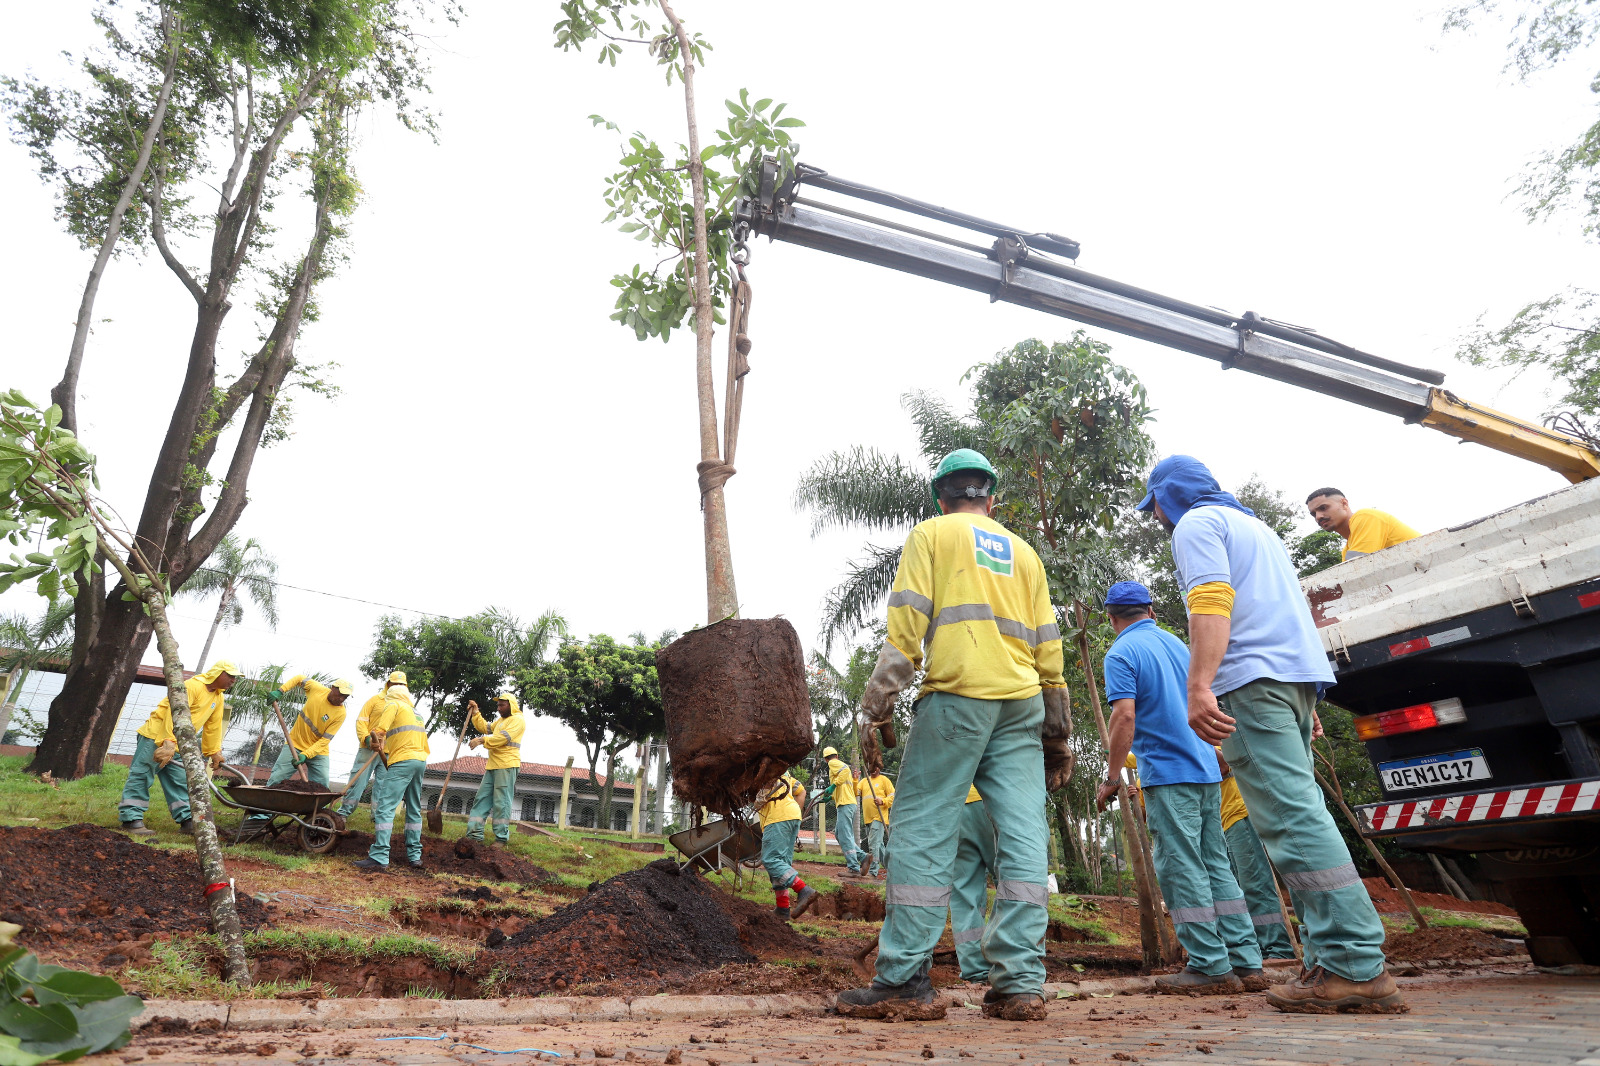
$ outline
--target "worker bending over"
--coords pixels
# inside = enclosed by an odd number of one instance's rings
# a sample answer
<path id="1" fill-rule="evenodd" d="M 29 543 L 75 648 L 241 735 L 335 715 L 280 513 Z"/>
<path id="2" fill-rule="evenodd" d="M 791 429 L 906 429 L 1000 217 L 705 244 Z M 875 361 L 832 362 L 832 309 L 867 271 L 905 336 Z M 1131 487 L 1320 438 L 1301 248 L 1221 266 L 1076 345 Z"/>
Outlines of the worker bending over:
<path id="1" fill-rule="evenodd" d="M 816 890 L 806 885 L 792 865 L 805 801 L 805 790 L 791 774 L 787 773 L 757 796 L 758 816 L 762 832 L 761 859 L 774 891 L 776 916 L 784 920 L 801 917 L 818 895 Z M 798 894 L 791 904 L 791 888 Z"/>
<path id="2" fill-rule="evenodd" d="M 933 952 L 945 927 L 955 875 L 961 809 L 970 786 L 977 785 L 996 829 L 996 904 L 981 942 L 991 985 L 982 1007 L 985 1016 L 1015 1020 L 1044 1019 L 1044 936 L 1048 925 L 1046 787 L 1060 787 L 1071 773 L 1070 731 L 1060 636 L 1043 566 L 1030 546 L 990 518 L 996 475 L 986 458 L 968 448 L 946 455 L 931 483 L 941 515 L 916 525 L 905 542 L 888 606 L 888 634 L 862 701 L 867 726 L 862 752 L 868 766 L 879 765 L 879 734 L 892 728 L 895 699 L 921 663 L 927 670 L 898 776 L 895 829 L 875 978 L 869 987 L 840 993 L 837 1009 L 847 1015 L 917 1019 L 943 1018 L 946 1004 L 935 998 L 928 976 Z"/>
<path id="3" fill-rule="evenodd" d="M 996 831 L 977 787 L 970 787 L 960 817 L 950 907 L 951 926 L 961 979 L 971 982 L 982 982 L 988 979 L 990 967 L 982 952 L 981 941 L 987 919 L 988 889 L 991 877 L 998 881 L 996 870 Z"/>
<path id="4" fill-rule="evenodd" d="M 468 702 L 471 727 L 486 735 L 473 737 L 469 744 L 474 749 L 482 747 L 488 752 L 485 771 L 472 805 L 467 824 L 467 837 L 476 841 L 483 841 L 485 817 L 492 817 L 494 838 L 502 844 L 509 842 L 512 805 L 517 774 L 521 766 L 520 744 L 526 726 L 515 694 L 504 691 L 495 700 L 498 718 L 491 726 L 480 713 L 474 700 Z"/>
<path id="5" fill-rule="evenodd" d="M 835 834 L 850 875 L 860 876 L 863 853 L 859 845 L 859 833 L 860 809 L 857 799 L 854 776 L 849 766 L 840 759 L 836 749 L 829 745 L 822 753 L 827 762 L 832 794 L 836 809 Z"/>
<path id="6" fill-rule="evenodd" d="M 871 767 L 857 787 L 860 809 L 867 836 L 868 877 L 879 878 L 887 864 L 889 818 L 894 799 L 895 787 L 892 780 L 879 770 L 873 771 Z"/>
<path id="7" fill-rule="evenodd" d="M 158 777 L 171 815 L 181 832 L 193 834 L 186 770 L 180 758 L 175 761 L 177 747 L 168 695 L 163 697 L 137 734 L 136 747 L 118 810 L 121 830 L 137 836 L 154 835 L 144 824 L 152 779 Z M 191 722 L 201 742 L 201 753 L 208 758 L 212 771 L 221 766 L 225 694 L 236 680 L 240 670 L 231 660 L 218 660 L 208 671 L 191 676 L 184 684 Z"/>
<path id="8" fill-rule="evenodd" d="M 1155 465 L 1140 510 L 1152 510 L 1171 535 L 1178 580 L 1187 597 L 1191 642 L 1187 695 L 1189 724 L 1209 744 L 1220 744 L 1267 852 L 1287 883 L 1306 930 L 1305 970 L 1295 981 L 1268 989 L 1268 998 L 1279 1010 L 1300 1012 L 1357 1009 L 1385 1012 L 1401 1009 L 1403 1000 L 1383 961 L 1384 929 L 1315 782 L 1310 747 L 1318 690 L 1334 680 L 1284 543 L 1219 484 L 1199 460 L 1178 454 Z"/>
<path id="9" fill-rule="evenodd" d="M 1340 560 L 1367 555 L 1418 537 L 1418 532 L 1388 513 L 1371 508 L 1352 511 L 1348 500 L 1338 488 L 1324 487 L 1316 490 L 1308 496 L 1306 502 L 1311 515 L 1321 529 L 1336 531 L 1346 541 Z"/>
<path id="10" fill-rule="evenodd" d="M 407 866 L 417 870 L 422 869 L 422 832 L 423 826 L 422 781 L 429 749 L 427 728 L 416 711 L 413 698 L 404 684 L 389 684 L 384 704 L 372 721 L 371 736 L 385 763 L 385 770 L 377 786 L 373 803 L 375 833 L 368 857 L 353 864 L 360 869 L 377 872 L 388 872 L 394 815 L 402 803 L 405 809 L 404 836 L 407 852 Z"/>
<path id="11" fill-rule="evenodd" d="M 1105 691 L 1113 709 L 1109 724 L 1109 766 L 1121 766 L 1131 751 L 1137 760 L 1147 818 L 1154 844 L 1155 873 L 1188 962 L 1180 973 L 1156 977 L 1156 991 L 1175 994 L 1220 994 L 1267 988 L 1245 898 L 1232 873 L 1220 818 L 1220 772 L 1214 752 L 1188 727 L 1186 690 L 1190 661 L 1184 642 L 1156 625 L 1149 590 L 1135 581 L 1112 584 L 1104 604 L 1116 637 L 1104 660 Z M 1112 774 L 1097 790 L 1097 807 L 1102 810 L 1119 791 L 1120 777 Z"/>
<path id="12" fill-rule="evenodd" d="M 382 757 L 373 759 L 377 747 L 371 742 L 371 723 L 373 715 L 383 707 L 389 687 L 394 684 L 407 685 L 407 675 L 401 671 L 393 671 L 388 676 L 382 689 L 364 703 L 355 721 L 355 730 L 359 745 L 352 765 L 344 799 L 334 813 L 342 831 L 344 820 L 353 814 L 363 795 L 369 778 L 374 781 L 374 796 L 383 766 Z"/>
<path id="13" fill-rule="evenodd" d="M 346 715 L 345 703 L 353 689 L 353 683 L 345 679 L 334 680 L 330 685 L 324 685 L 303 673 L 288 680 L 267 695 L 275 704 L 297 687 L 304 687 L 306 700 L 289 733 L 289 743 L 280 749 L 266 783 L 268 788 L 290 779 L 301 766 L 305 766 L 308 781 L 325 789 L 329 788 L 329 740 L 340 730 Z M 252 814 L 242 825 L 244 833 L 254 835 L 264 831 L 271 821 L 272 815 Z"/>
<path id="14" fill-rule="evenodd" d="M 1214 748 L 1221 774 L 1221 822 L 1233 871 L 1247 902 L 1256 940 L 1264 960 L 1285 960 L 1297 958 L 1285 924 L 1281 900 L 1268 857 L 1251 822 L 1237 782 L 1219 748 Z M 1314 726 L 1313 738 L 1320 733 Z"/>

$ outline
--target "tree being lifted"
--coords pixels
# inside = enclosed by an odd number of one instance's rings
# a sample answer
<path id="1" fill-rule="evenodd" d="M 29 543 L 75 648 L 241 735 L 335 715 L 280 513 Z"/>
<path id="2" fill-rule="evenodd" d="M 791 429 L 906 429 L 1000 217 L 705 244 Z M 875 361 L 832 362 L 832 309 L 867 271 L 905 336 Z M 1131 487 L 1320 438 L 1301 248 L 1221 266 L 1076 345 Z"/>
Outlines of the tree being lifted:
<path id="1" fill-rule="evenodd" d="M 555 29 L 555 45 L 567 51 L 598 43 L 599 61 L 614 64 L 626 45 L 643 45 L 664 69 L 669 86 L 675 78 L 683 85 L 688 140 L 667 151 L 641 132 L 625 138 L 620 169 L 607 180 L 608 218 L 664 256 L 656 268 L 615 275 L 611 283 L 620 290 L 613 318 L 643 339 L 668 336 L 688 318 L 695 332 L 700 458 L 697 468 L 704 527 L 708 627 L 738 619 L 738 606 L 723 485 L 733 474 L 749 345 L 746 330 L 752 294 L 744 275 L 746 229 L 730 217 L 734 197 L 755 194 L 761 160 L 774 156 L 784 177 L 793 171 L 796 146 L 786 130 L 804 125 L 767 99 L 751 101 L 747 89 L 727 103 L 729 117 L 715 144 L 701 148 L 695 97 L 696 66 L 711 47 L 699 34 L 691 34 L 666 0 L 565 0 Z M 658 661 L 677 794 L 687 801 L 719 811 L 732 811 L 812 747 L 800 642 L 788 621 L 774 619 L 723 625 L 720 632 L 693 631 L 661 651 Z M 731 310 L 723 427 L 719 438 L 712 358 L 713 333 L 723 307 Z M 726 174 L 706 165 L 721 156 L 736 167 Z M 664 22 L 653 25 L 644 14 L 657 6 Z M 599 115 L 593 122 L 620 130 Z"/>
<path id="2" fill-rule="evenodd" d="M 344 224 L 358 202 L 359 188 L 351 171 L 351 118 L 364 107 L 387 101 L 409 128 L 432 131 L 432 118 L 414 102 L 428 72 L 412 20 L 433 7 L 453 21 L 458 9 L 452 0 L 185 0 L 178 4 L 145 1 L 128 15 L 108 6 L 95 15 L 109 42 L 105 54 L 84 61 L 84 89 L 9 79 L 0 82 L 16 139 L 27 147 L 59 195 L 58 216 L 85 248 L 96 249 L 62 379 L 55 390 L 62 428 L 77 432 L 76 397 L 95 299 L 106 265 L 124 244 L 151 245 L 197 306 L 183 380 L 170 413 L 131 541 L 174 591 L 184 586 L 233 527 L 246 507 L 249 476 L 259 449 L 287 437 L 291 418 L 288 389 L 332 393 L 319 367 L 298 363 L 295 348 L 303 322 L 316 317 L 315 288 L 342 258 Z M 85 563 L 73 579 L 80 585 L 72 660 L 30 769 L 67 779 L 98 771 L 137 667 L 152 635 L 152 616 L 121 586 L 106 590 L 102 571 Z M 261 332 L 260 346 L 233 380 L 218 380 L 216 353 L 224 322 L 240 297 L 251 298 Z M 295 187 L 308 198 L 302 251 L 277 265 L 265 256 L 278 226 L 267 221 L 278 200 Z M 210 232 L 202 269 L 188 266 L 168 235 Z M 226 430 L 237 431 L 225 474 L 211 471 Z M 191 209 L 210 189 L 217 196 L 211 212 Z"/>

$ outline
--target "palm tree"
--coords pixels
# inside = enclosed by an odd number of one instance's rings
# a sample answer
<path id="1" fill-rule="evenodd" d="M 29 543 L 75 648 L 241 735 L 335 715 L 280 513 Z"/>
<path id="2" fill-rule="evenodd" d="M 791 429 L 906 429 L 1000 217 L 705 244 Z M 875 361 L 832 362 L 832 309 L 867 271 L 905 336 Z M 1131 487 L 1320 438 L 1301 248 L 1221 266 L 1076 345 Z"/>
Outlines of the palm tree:
<path id="1" fill-rule="evenodd" d="M 223 537 L 214 553 L 182 588 L 183 595 L 206 596 L 220 591 L 221 596 L 215 616 L 195 669 L 199 671 L 205 668 L 212 644 L 219 628 L 240 623 L 243 619 L 242 594 L 248 596 L 272 629 L 279 623 L 276 605 L 276 578 L 278 563 L 265 553 L 254 537 L 242 543 L 231 533 Z"/>
<path id="2" fill-rule="evenodd" d="M 564 640 L 570 636 L 567 622 L 562 614 L 554 608 L 545 610 L 534 622 L 526 626 L 515 616 L 499 608 L 491 607 L 485 615 L 507 674 L 515 676 L 519 670 L 531 668 L 543 662 L 552 642 L 559 638 Z"/>
<path id="3" fill-rule="evenodd" d="M 990 452 L 987 430 L 975 421 L 956 415 L 942 399 L 921 390 L 906 393 L 900 401 L 918 431 L 920 456 L 914 460 L 859 446 L 822 457 L 803 474 L 794 494 L 795 508 L 813 513 L 813 537 L 830 528 L 861 528 L 870 533 L 906 533 L 914 525 L 939 513 L 929 490 L 929 476 L 946 453 L 962 447 Z M 834 640 L 852 635 L 876 615 L 892 585 L 900 557 L 901 545 L 887 547 L 869 542 L 864 545 L 862 558 L 851 561 L 845 579 L 828 593 L 824 601 L 822 639 L 824 652 L 830 652 Z"/>
<path id="4" fill-rule="evenodd" d="M 0 692 L 0 737 L 6 732 L 19 693 L 30 672 L 49 662 L 65 666 L 72 652 L 74 639 L 74 600 L 64 597 L 48 606 L 42 616 L 36 619 L 20 612 L 0 616 L 0 672 L 5 674 L 5 687 Z"/>

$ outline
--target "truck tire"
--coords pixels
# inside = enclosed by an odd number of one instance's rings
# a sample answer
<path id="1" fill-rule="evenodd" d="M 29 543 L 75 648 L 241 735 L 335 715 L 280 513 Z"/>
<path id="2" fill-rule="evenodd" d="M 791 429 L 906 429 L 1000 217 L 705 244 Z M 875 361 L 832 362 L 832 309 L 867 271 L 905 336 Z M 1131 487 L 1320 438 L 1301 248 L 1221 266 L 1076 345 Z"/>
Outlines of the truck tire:
<path id="1" fill-rule="evenodd" d="M 1508 882 L 1519 916 L 1528 931 L 1527 949 L 1535 965 L 1552 967 L 1576 964 L 1600 965 L 1600 877 L 1565 876 L 1560 877 L 1521 879 Z"/>

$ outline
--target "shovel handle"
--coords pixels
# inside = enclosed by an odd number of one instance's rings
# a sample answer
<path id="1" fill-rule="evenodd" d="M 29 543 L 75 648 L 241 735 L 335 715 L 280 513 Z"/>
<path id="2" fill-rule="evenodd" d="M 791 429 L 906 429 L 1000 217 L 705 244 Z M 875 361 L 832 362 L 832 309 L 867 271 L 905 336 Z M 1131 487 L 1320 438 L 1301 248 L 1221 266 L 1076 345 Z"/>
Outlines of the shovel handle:
<path id="1" fill-rule="evenodd" d="M 285 745 L 292 755 L 294 750 L 289 730 L 281 713 L 279 701 L 274 701 L 272 707 L 284 738 Z M 304 765 L 295 767 L 295 774 L 303 781 L 310 781 Z"/>
<path id="2" fill-rule="evenodd" d="M 442 809 L 444 800 L 461 746 L 470 721 L 470 714 L 464 720 L 459 733 L 456 747 L 445 779 L 434 805 L 434 809 Z"/>

